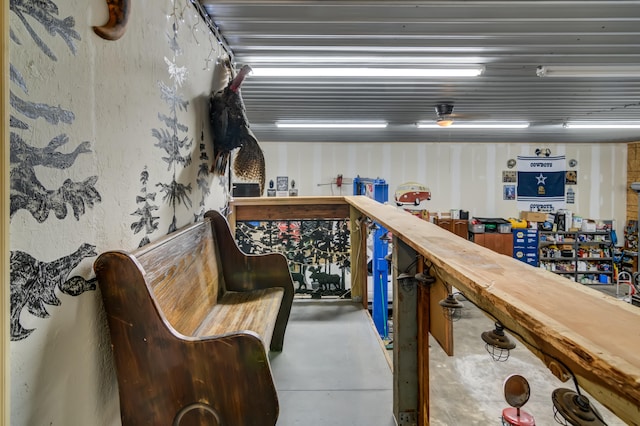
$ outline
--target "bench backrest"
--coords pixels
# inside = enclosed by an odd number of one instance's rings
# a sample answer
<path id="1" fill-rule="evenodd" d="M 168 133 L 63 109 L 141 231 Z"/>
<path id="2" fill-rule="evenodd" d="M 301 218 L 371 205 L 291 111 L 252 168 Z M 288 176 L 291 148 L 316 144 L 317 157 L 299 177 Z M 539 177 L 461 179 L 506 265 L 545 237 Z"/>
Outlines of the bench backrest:
<path id="1" fill-rule="evenodd" d="M 145 272 L 145 279 L 166 318 L 177 331 L 188 336 L 192 334 L 217 302 L 220 291 L 224 291 L 224 281 L 219 259 L 219 254 L 212 233 L 210 220 L 206 219 L 140 249 L 133 253 Z"/>

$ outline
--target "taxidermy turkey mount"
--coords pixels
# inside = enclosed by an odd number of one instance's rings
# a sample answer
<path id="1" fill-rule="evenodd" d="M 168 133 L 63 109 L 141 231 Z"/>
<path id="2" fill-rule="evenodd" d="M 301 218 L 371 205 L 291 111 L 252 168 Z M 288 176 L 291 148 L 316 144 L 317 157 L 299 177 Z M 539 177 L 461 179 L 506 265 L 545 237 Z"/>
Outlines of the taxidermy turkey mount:
<path id="1" fill-rule="evenodd" d="M 265 162 L 263 153 L 254 134 L 251 130 L 246 114 L 245 106 L 240 93 L 240 88 L 247 75 L 252 71 L 248 65 L 243 66 L 235 77 L 232 77 L 231 63 L 227 60 L 224 65 L 229 75 L 228 82 L 224 88 L 212 91 L 209 103 L 210 109 L 209 116 L 213 140 L 214 156 L 214 162 L 212 166 L 212 172 L 221 176 L 225 175 L 232 151 L 238 148 L 232 167 L 234 175 L 246 182 L 258 182 L 260 187 L 260 194 L 264 193 L 265 177 Z"/>

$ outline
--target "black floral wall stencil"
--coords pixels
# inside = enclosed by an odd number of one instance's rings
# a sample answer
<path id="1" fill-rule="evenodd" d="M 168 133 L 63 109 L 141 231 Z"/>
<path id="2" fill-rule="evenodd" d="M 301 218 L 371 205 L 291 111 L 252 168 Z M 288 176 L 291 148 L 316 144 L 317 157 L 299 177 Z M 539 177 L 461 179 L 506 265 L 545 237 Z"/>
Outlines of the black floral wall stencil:
<path id="1" fill-rule="evenodd" d="M 147 192 L 147 186 L 149 179 L 149 173 L 146 166 L 140 175 L 140 181 L 142 185 L 140 193 L 136 198 L 136 202 L 139 207 L 132 215 L 139 217 L 138 221 L 131 224 L 131 228 L 134 232 L 136 234 L 143 230 L 145 231 L 145 235 L 140 242 L 138 247 L 142 247 L 150 242 L 149 235 L 158 229 L 158 224 L 159 216 L 154 216 L 153 212 L 158 210 L 159 206 L 150 203 L 155 202 L 156 192 Z"/>
<path id="2" fill-rule="evenodd" d="M 173 217 L 167 233 L 174 232 L 177 228 L 176 212 L 178 204 L 182 204 L 189 208 L 193 205 L 189 196 L 192 191 L 191 183 L 185 184 L 178 182 L 177 177 L 178 167 L 188 167 L 191 163 L 191 157 L 190 150 L 194 140 L 187 133 L 189 127 L 179 122 L 178 111 L 186 111 L 189 104 L 178 91 L 186 78 L 187 71 L 186 67 L 177 66 L 176 59 L 181 53 L 177 38 L 177 23 L 173 23 L 173 33 L 169 37 L 169 45 L 173 53 L 173 60 L 165 59 L 171 82 L 170 86 L 161 81 L 157 82 L 161 93 L 161 99 L 169 106 L 170 115 L 159 113 L 158 118 L 166 127 L 161 129 L 156 128 L 152 129 L 152 134 L 158 141 L 153 145 L 165 151 L 162 160 L 168 164 L 167 170 L 172 171 L 172 180 L 167 183 L 156 183 L 163 195 L 163 201 L 171 205 L 173 212 Z"/>
<path id="3" fill-rule="evenodd" d="M 68 177 L 58 189 L 46 188 L 35 171 L 43 168 L 63 170 L 71 168 L 79 155 L 91 152 L 90 143 L 86 140 L 71 150 L 60 151 L 69 143 L 69 137 L 63 132 L 43 145 L 42 141 L 25 140 L 19 131 L 28 130 L 42 119 L 49 125 L 72 124 L 75 119 L 73 112 L 61 107 L 26 100 L 17 95 L 13 89 L 18 89 L 23 96 L 29 96 L 28 83 L 13 62 L 10 66 L 10 104 L 11 108 L 10 123 L 10 219 L 20 210 L 28 211 L 40 225 L 47 220 L 52 211 L 57 219 L 66 219 L 70 208 L 77 220 L 86 213 L 86 207 L 92 207 L 102 199 L 95 186 L 98 176 L 92 176 L 77 182 Z M 36 317 L 46 318 L 50 315 L 44 305 L 60 305 L 61 301 L 55 294 L 56 288 L 66 295 L 77 296 L 86 291 L 95 290 L 95 283 L 80 276 L 68 277 L 83 258 L 96 256 L 95 245 L 84 243 L 74 252 L 51 262 L 45 262 L 37 259 L 27 252 L 15 250 L 10 252 L 10 283 L 11 341 L 26 339 L 33 331 L 22 326 L 20 316 L 24 309 Z M 10 11 L 16 16 L 38 48 L 52 61 L 57 61 L 57 57 L 31 23 L 39 23 L 44 29 L 44 33 L 51 37 L 61 36 L 72 54 L 76 53 L 75 40 L 81 40 L 74 28 L 75 20 L 70 16 L 59 20 L 57 5 L 49 0 L 10 0 Z M 22 42 L 11 28 L 10 40 L 20 47 Z"/>
<path id="4" fill-rule="evenodd" d="M 201 190 L 202 194 L 199 206 L 200 208 L 198 213 L 194 213 L 194 223 L 202 219 L 206 210 L 205 205 L 206 198 L 210 193 L 210 183 L 208 177 L 210 173 L 209 170 L 209 157 L 206 151 L 204 139 L 204 130 L 201 130 L 200 142 L 199 146 L 200 152 L 200 156 L 199 158 L 201 162 L 198 168 L 197 186 Z"/>

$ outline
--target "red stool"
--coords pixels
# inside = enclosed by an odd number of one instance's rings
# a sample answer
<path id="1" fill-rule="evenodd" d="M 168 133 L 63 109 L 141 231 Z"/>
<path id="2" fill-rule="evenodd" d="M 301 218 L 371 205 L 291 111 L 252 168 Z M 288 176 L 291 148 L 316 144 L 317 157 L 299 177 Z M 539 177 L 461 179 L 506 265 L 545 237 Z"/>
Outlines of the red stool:
<path id="1" fill-rule="evenodd" d="M 506 379 L 504 383 L 504 391 L 505 399 L 510 406 L 502 411 L 502 426 L 535 426 L 534 418 L 528 413 L 520 408 L 528 401 L 530 394 L 530 389 L 528 381 L 523 377 L 514 373 Z"/>
<path id="2" fill-rule="evenodd" d="M 502 412 L 502 426 L 535 426 L 535 422 L 534 418 L 530 414 L 525 411 L 515 407 L 507 407 Z"/>

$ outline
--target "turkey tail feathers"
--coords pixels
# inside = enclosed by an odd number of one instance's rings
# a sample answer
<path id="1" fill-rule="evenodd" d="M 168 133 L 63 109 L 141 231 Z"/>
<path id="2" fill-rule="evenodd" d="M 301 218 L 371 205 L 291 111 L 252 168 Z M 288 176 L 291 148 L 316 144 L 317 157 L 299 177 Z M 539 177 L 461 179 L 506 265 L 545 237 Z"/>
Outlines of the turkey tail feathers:
<path id="1" fill-rule="evenodd" d="M 236 176 L 248 182 L 258 182 L 260 187 L 260 194 L 264 194 L 266 175 L 264 154 L 258 144 L 257 140 L 250 133 L 244 141 L 241 148 L 237 153 L 234 160 L 233 169 Z"/>
<path id="2" fill-rule="evenodd" d="M 224 176 L 226 171 L 230 156 L 230 152 L 228 151 L 218 152 L 215 157 L 210 171 L 215 175 Z"/>

